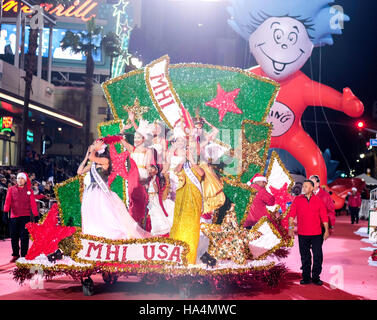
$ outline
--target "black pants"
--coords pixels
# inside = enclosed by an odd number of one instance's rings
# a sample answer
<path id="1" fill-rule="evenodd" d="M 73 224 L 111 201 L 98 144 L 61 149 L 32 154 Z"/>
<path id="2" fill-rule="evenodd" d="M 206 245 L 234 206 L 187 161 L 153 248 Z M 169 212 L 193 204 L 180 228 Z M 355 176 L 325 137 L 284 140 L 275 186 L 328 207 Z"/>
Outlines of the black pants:
<path id="1" fill-rule="evenodd" d="M 20 257 L 20 249 L 19 244 L 21 240 L 21 257 L 25 257 L 27 253 L 29 246 L 29 233 L 25 226 L 30 221 L 30 217 L 26 216 L 21 217 L 13 218 L 10 219 L 10 230 L 12 250 L 13 250 L 12 256 Z"/>
<path id="2" fill-rule="evenodd" d="M 322 270 L 323 254 L 322 249 L 323 239 L 323 235 L 306 236 L 302 235 L 298 235 L 300 256 L 301 256 L 302 268 L 302 275 L 303 279 L 307 281 L 311 279 L 314 281 L 318 281 L 320 278 L 320 274 Z M 311 249 L 313 253 L 313 269 L 312 266 L 312 260 Z"/>
<path id="3" fill-rule="evenodd" d="M 351 217 L 351 223 L 353 224 L 354 222 L 358 223 L 359 221 L 359 212 L 360 208 L 354 207 L 349 207 L 349 209 Z"/>

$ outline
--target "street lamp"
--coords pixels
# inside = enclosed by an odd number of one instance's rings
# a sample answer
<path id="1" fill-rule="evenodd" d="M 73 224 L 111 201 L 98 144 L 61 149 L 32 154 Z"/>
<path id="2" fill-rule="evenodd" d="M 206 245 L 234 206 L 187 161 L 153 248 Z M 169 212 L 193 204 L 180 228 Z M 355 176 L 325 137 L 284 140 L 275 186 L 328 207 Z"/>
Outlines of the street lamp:
<path id="1" fill-rule="evenodd" d="M 360 155 L 361 160 L 362 159 L 365 158 L 365 154 L 363 153 L 361 154 Z"/>

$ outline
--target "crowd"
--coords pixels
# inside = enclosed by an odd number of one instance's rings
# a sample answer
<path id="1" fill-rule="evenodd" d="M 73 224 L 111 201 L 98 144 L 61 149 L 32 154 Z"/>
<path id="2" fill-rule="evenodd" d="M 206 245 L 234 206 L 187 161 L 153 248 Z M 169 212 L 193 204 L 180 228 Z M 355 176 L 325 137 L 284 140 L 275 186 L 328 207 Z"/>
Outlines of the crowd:
<path id="1" fill-rule="evenodd" d="M 40 215 L 44 214 L 51 206 L 56 201 L 54 191 L 54 185 L 67 179 L 74 176 L 78 166 L 77 159 L 69 159 L 65 157 L 51 157 L 44 155 L 42 156 L 34 152 L 29 151 L 23 168 L 13 167 L 0 167 L 0 239 L 9 238 L 10 234 L 9 226 L 10 216 L 10 212 L 4 212 L 3 210 L 7 192 L 10 187 L 17 185 L 17 175 L 21 172 L 25 172 L 28 176 L 31 182 L 32 188 L 37 204 L 38 210 Z"/>

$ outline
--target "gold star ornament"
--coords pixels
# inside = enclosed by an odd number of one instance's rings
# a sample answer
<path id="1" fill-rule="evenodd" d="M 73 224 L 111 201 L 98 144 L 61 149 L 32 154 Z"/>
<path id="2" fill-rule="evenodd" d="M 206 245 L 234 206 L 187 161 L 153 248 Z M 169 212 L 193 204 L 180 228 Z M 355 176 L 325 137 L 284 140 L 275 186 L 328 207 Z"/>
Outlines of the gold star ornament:
<path id="1" fill-rule="evenodd" d="M 135 120 L 139 120 L 143 118 L 143 114 L 149 111 L 150 108 L 145 106 L 140 106 L 140 102 L 138 98 L 137 97 L 134 101 L 134 104 L 131 106 L 123 106 L 123 108 L 127 113 L 131 112 L 134 113 L 135 117 Z M 128 119 L 126 124 L 130 123 L 130 120 Z"/>
<path id="2" fill-rule="evenodd" d="M 208 253 L 219 260 L 225 260 L 230 259 L 234 262 L 240 265 L 246 264 L 248 255 L 248 243 L 258 238 L 262 235 L 260 232 L 248 230 L 238 224 L 236 213 L 234 209 L 236 205 L 232 204 L 231 209 L 226 214 L 221 225 L 217 224 L 211 224 L 201 223 L 201 230 L 209 239 L 209 246 Z"/>

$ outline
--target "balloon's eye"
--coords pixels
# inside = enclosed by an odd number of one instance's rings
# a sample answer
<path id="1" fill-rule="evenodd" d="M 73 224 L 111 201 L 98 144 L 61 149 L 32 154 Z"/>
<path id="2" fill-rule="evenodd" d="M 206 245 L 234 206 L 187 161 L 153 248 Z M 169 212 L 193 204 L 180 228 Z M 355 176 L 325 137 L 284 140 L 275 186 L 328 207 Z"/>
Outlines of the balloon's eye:
<path id="1" fill-rule="evenodd" d="M 298 36 L 296 32 L 292 32 L 288 35 L 288 39 L 293 46 L 297 41 L 298 37 Z"/>
<path id="2" fill-rule="evenodd" d="M 274 32 L 274 39 L 277 44 L 279 44 L 284 34 L 284 32 L 280 29 L 275 29 Z"/>

